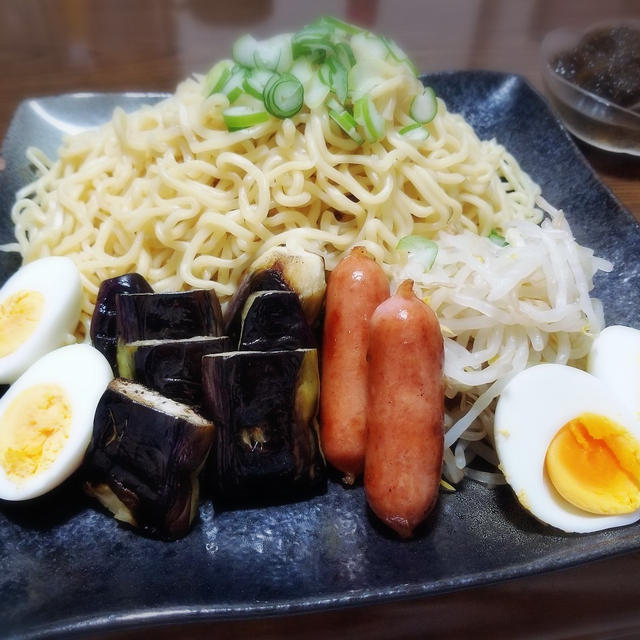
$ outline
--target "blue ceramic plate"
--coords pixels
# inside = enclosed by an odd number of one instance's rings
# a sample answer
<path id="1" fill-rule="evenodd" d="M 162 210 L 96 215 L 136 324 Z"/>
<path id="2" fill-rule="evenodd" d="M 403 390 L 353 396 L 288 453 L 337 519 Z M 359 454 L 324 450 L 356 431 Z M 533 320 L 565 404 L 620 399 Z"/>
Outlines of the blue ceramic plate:
<path id="1" fill-rule="evenodd" d="M 214 514 L 210 503 L 203 503 L 192 533 L 180 541 L 169 543 L 144 538 L 118 524 L 106 514 L 94 509 L 71 481 L 51 495 L 24 505 L 0 503 L 0 616 L 2 633 L 27 638 L 111 629 L 144 624 L 283 614 L 432 594 L 572 565 L 640 548 L 639 529 L 635 526 L 587 535 L 565 535 L 541 525 L 519 508 L 508 488 L 491 490 L 469 481 L 455 493 L 444 495 L 419 538 L 404 543 L 390 536 L 374 522 L 367 511 L 361 488 L 346 490 L 332 482 L 326 495 L 295 504 Z M 578 239 L 615 263 L 615 272 L 598 279 L 596 294 L 604 300 L 608 323 L 638 324 L 640 281 L 637 267 L 640 250 L 640 227 L 596 178 L 546 104 L 520 77 L 489 72 L 450 72 L 425 77 L 452 109 L 463 113 L 482 138 L 498 138 L 541 186 L 548 201 L 564 209 Z M 161 97 L 157 94 L 74 94 L 25 101 L 18 108 L 1 151 L 7 166 L 0 174 L 0 241 L 11 240 L 9 213 L 16 189 L 32 177 L 23 153 L 28 145 L 36 145 L 53 155 L 63 133 L 106 121 L 117 104 L 128 110 Z M 0 276 L 5 277 L 19 264 L 15 258 L 0 254 Z"/>

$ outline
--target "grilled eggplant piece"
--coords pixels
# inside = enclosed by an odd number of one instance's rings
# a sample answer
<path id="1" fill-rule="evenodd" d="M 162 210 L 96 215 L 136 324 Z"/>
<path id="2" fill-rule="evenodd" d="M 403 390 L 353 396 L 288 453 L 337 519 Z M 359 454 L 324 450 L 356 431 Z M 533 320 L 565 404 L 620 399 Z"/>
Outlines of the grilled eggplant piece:
<path id="1" fill-rule="evenodd" d="M 199 486 L 198 475 L 206 460 L 214 439 L 214 425 L 187 406 L 169 399 L 143 385 L 117 377 L 109 385 L 98 405 L 95 416 L 93 434 L 83 465 L 84 487 L 86 493 L 97 498 L 118 519 L 141 529 L 147 534 L 167 539 L 175 539 L 184 536 L 188 531 L 197 509 Z"/>
<path id="2" fill-rule="evenodd" d="M 290 290 L 297 293 L 309 326 L 313 326 L 321 310 L 326 287 L 324 259 L 319 255 L 303 250 L 293 250 L 280 246 L 269 250 L 252 264 L 226 309 L 224 319 L 224 334 L 230 336 L 232 340 L 238 341 L 242 322 L 242 313 L 248 297 L 254 292 L 269 290 Z"/>
<path id="3" fill-rule="evenodd" d="M 198 410 L 202 405 L 202 379 L 201 360 L 204 355 L 228 351 L 233 347 L 228 337 L 201 336 L 176 340 L 144 340 L 118 345 L 118 366 L 121 377 L 132 379 L 153 389 L 172 399 L 189 405 Z"/>
<path id="4" fill-rule="evenodd" d="M 196 336 L 221 336 L 222 317 L 220 304 L 214 290 L 192 290 L 187 291 L 146 294 L 121 294 L 116 298 L 118 339 L 122 342 L 128 343 L 140 340 L 167 339 L 181 339 Z"/>
<path id="5" fill-rule="evenodd" d="M 276 350 L 306 348 L 314 348 L 316 344 L 315 338 L 305 318 L 298 296 L 292 291 L 261 291 L 250 295 L 243 311 L 242 325 L 238 348 L 240 350 L 271 351 Z"/>
<path id="6" fill-rule="evenodd" d="M 301 498 L 324 489 L 326 485 L 324 460 L 320 451 L 316 419 L 319 385 L 317 351 L 313 349 L 264 352 L 246 351 L 204 356 L 203 361 L 203 382 L 206 406 L 216 426 L 216 464 L 210 475 L 213 495 L 221 502 L 232 506 L 263 501 L 278 502 Z"/>
<path id="7" fill-rule="evenodd" d="M 93 346 L 103 353 L 111 365 L 115 375 L 118 375 L 116 358 L 117 338 L 116 305 L 116 296 L 122 293 L 152 293 L 152 286 L 138 273 L 129 273 L 124 275 L 104 280 L 100 285 L 90 327 L 90 336 Z"/>

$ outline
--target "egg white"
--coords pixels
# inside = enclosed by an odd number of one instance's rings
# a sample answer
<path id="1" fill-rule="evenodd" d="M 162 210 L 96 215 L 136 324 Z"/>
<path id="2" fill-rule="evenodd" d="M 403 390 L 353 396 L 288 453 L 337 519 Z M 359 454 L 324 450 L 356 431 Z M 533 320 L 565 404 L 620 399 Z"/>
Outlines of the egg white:
<path id="1" fill-rule="evenodd" d="M 43 312 L 34 330 L 25 341 L 12 352 L 0 358 L 0 383 L 7 384 L 14 382 L 28 367 L 45 354 L 63 345 L 68 337 L 75 329 L 80 316 L 82 300 L 82 287 L 79 272 L 73 261 L 66 257 L 50 256 L 24 265 L 7 280 L 0 290 L 0 303 L 4 302 L 8 297 L 22 291 L 36 291 L 41 293 L 44 299 Z"/>
<path id="2" fill-rule="evenodd" d="M 94 415 L 99 400 L 113 376 L 109 363 L 99 351 L 87 344 L 75 344 L 62 347 L 47 354 L 32 365 L 8 390 L 0 400 L 0 429 L 2 429 L 4 412 L 13 399 L 24 390 L 35 385 L 50 383 L 58 385 L 65 391 L 71 410 L 71 422 L 68 437 L 58 455 L 51 465 L 39 473 L 16 484 L 6 473 L 0 464 L 0 500 L 26 500 L 43 495 L 63 482 L 80 466 L 92 435 Z"/>
<path id="3" fill-rule="evenodd" d="M 604 416 L 626 428 L 640 442 L 640 427 L 627 410 L 601 381 L 588 373 L 568 366 L 556 364 L 540 364 L 527 369 L 515 376 L 502 393 L 496 408 L 494 426 L 495 444 L 503 473 L 521 503 L 539 520 L 567 532 L 586 533 L 630 524 L 640 519 L 640 510 L 625 515 L 605 515 L 591 514 L 575 507 L 561 497 L 554 488 L 545 471 L 545 457 L 548 446 L 555 435 L 566 423 L 583 413 L 592 413 Z"/>
<path id="4" fill-rule="evenodd" d="M 589 355 L 587 370 L 608 385 L 612 392 L 617 395 L 633 414 L 636 420 L 640 420 L 640 331 L 630 327 L 618 325 L 613 325 L 606 328 L 595 338 Z"/>

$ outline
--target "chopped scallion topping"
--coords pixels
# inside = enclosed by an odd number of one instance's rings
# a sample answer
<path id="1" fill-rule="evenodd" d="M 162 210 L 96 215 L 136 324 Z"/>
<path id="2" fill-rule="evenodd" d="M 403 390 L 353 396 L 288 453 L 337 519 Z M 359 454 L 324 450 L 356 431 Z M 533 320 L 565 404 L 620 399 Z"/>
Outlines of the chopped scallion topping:
<path id="1" fill-rule="evenodd" d="M 509 245 L 505 238 L 494 229 L 492 229 L 488 235 L 488 239 L 498 246 L 503 247 Z"/>
<path id="2" fill-rule="evenodd" d="M 259 124 L 268 120 L 269 116 L 266 111 L 255 110 L 250 107 L 237 105 L 228 108 L 223 111 L 223 119 L 229 131 L 235 131 L 247 128 Z"/>
<path id="3" fill-rule="evenodd" d="M 430 87 L 426 87 L 422 94 L 416 95 L 412 102 L 410 109 L 410 116 L 419 123 L 425 124 L 433 120 L 437 112 L 437 103 L 434 90 Z"/>
<path id="4" fill-rule="evenodd" d="M 206 75 L 203 84 L 203 92 L 206 97 L 219 92 L 224 86 L 231 75 L 231 70 L 234 64 L 229 60 L 222 60 L 213 66 Z"/>
<path id="5" fill-rule="evenodd" d="M 257 111 L 253 108 L 238 105 L 238 106 L 229 107 L 222 112 L 222 117 L 229 131 L 237 131 L 251 127 L 262 122 L 266 122 L 269 118 L 269 114 L 265 111 Z"/>
<path id="6" fill-rule="evenodd" d="M 406 252 L 411 259 L 415 259 L 426 270 L 430 270 L 435 261 L 438 250 L 437 244 L 433 241 L 420 235 L 409 235 L 400 239 L 397 245 L 397 250 Z"/>
<path id="7" fill-rule="evenodd" d="M 285 118 L 293 116 L 299 111 L 302 106 L 304 98 L 304 90 L 302 85 L 296 77 L 289 73 L 283 73 L 281 74 L 274 74 L 267 83 L 264 88 L 263 94 L 265 107 L 269 113 L 279 118 Z"/>
<path id="8" fill-rule="evenodd" d="M 311 110 L 325 106 L 330 116 L 346 134 L 359 143 L 378 141 L 384 136 L 388 125 L 396 117 L 393 110 L 373 91 L 395 74 L 415 73 L 415 69 L 402 49 L 391 39 L 377 35 L 333 17 L 324 15 L 293 34 L 278 35 L 264 40 L 257 40 L 251 35 L 241 36 L 232 47 L 232 60 L 225 60 L 213 66 L 202 81 L 202 90 L 205 97 L 217 93 L 224 94 L 230 103 L 245 106 L 249 103 L 256 112 L 263 112 L 258 108 L 254 109 L 253 100 L 261 101 L 266 113 L 282 118 L 292 117 L 305 105 Z M 400 128 L 399 133 L 415 143 L 426 140 L 429 134 L 423 125 L 431 121 L 437 112 L 437 101 L 434 91 L 428 87 L 414 95 L 408 114 L 416 123 Z"/>

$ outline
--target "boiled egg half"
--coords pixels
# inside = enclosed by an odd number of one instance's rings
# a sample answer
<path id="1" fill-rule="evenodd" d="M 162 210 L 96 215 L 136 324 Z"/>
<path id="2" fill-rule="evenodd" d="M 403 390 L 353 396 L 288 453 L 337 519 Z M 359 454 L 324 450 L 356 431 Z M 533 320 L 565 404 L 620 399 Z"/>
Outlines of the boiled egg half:
<path id="1" fill-rule="evenodd" d="M 632 412 L 636 420 L 640 420 L 640 331 L 634 328 L 618 325 L 613 325 L 603 329 L 595 339 L 589 354 L 587 370 L 593 375 L 607 384 L 612 391 Z"/>
<path id="2" fill-rule="evenodd" d="M 558 364 L 540 364 L 524 370 L 513 378 L 500 396 L 495 413 L 494 436 L 501 469 L 521 504 L 539 520 L 567 532 L 589 532 L 630 524 L 640 519 L 640 425 L 628 409 L 601 380 L 588 373 L 572 367 Z"/>
<path id="3" fill-rule="evenodd" d="M 54 350 L 35 362 L 8 390 L 0 400 L 0 500 L 25 500 L 43 495 L 64 481 L 80 466 L 92 435 L 94 414 L 99 400 L 113 376 L 109 363 L 99 351 L 87 344 L 73 344 Z"/>
<path id="4" fill-rule="evenodd" d="M 0 383 L 12 383 L 33 363 L 44 354 L 66 343 L 75 329 L 80 316 L 82 297 L 81 279 L 77 268 L 70 258 L 53 256 L 40 259 L 23 266 L 8 279 L 0 290 Z"/>

